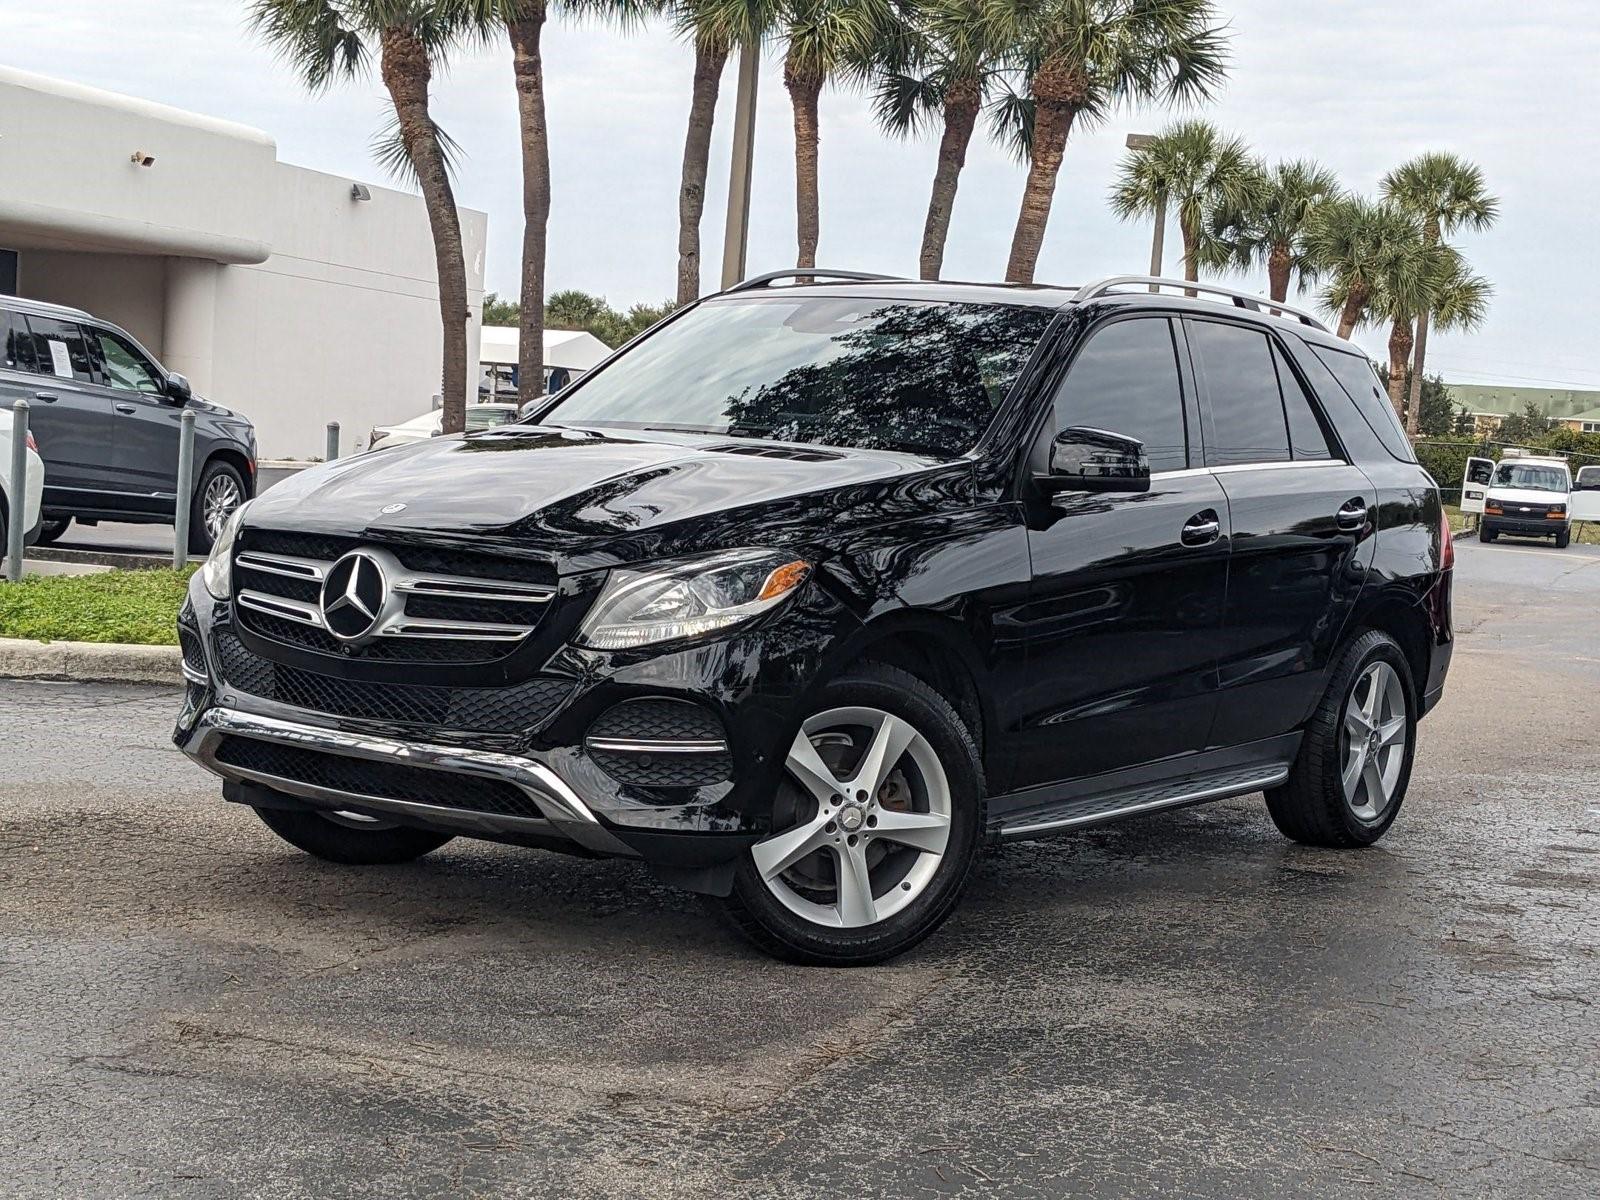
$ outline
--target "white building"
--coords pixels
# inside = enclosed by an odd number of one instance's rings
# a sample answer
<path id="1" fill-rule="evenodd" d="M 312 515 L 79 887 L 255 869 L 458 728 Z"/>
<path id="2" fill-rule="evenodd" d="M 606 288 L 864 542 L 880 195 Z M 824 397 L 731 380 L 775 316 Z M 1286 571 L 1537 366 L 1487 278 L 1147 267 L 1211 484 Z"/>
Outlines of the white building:
<path id="1" fill-rule="evenodd" d="M 433 246 L 421 197 L 281 163 L 270 136 L 243 126 L 0 66 L 0 291 L 80 307 L 127 328 L 171 369 L 187 375 L 198 393 L 250 416 L 257 427 L 262 458 L 321 455 L 326 421 L 339 420 L 349 449 L 356 432 L 426 411 L 440 388 L 442 350 Z M 468 364 L 476 364 L 486 230 L 485 213 L 461 209 L 471 309 Z"/>

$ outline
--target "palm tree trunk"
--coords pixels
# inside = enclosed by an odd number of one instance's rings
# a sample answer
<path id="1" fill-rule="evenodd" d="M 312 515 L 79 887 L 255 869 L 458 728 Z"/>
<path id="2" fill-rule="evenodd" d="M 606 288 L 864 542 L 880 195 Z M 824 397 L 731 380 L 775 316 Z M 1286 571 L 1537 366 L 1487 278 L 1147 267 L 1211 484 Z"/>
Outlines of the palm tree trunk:
<path id="1" fill-rule="evenodd" d="M 683 159 L 679 199 L 677 302 L 681 307 L 699 298 L 701 257 L 700 226 L 703 213 L 711 140 L 721 78 L 729 53 L 729 47 L 714 39 L 697 39 L 689 119 Z"/>
<path id="2" fill-rule="evenodd" d="M 1414 438 L 1420 431 L 1420 414 L 1424 364 L 1429 327 L 1429 313 L 1425 310 L 1418 315 L 1414 351 L 1415 355 L 1410 384 L 1409 404 L 1406 429 Z"/>
<path id="3" fill-rule="evenodd" d="M 507 22 L 518 102 L 522 149 L 524 229 L 520 291 L 518 374 L 518 397 L 524 401 L 544 394 L 544 302 L 547 234 L 550 205 L 550 173 L 540 40 L 546 13 L 544 0 L 529 0 L 518 19 Z"/>
<path id="4" fill-rule="evenodd" d="M 1286 301 L 1292 267 L 1292 255 L 1288 245 L 1281 243 L 1274 243 L 1269 250 L 1267 266 L 1269 279 L 1269 295 L 1272 300 L 1282 303 Z"/>
<path id="5" fill-rule="evenodd" d="M 818 174 L 819 130 L 818 108 L 822 79 L 808 72 L 797 70 L 792 63 L 785 63 L 785 86 L 791 97 L 793 112 L 796 170 L 797 238 L 797 267 L 815 267 L 819 235 L 819 197 Z"/>
<path id="6" fill-rule="evenodd" d="M 1368 288 L 1359 284 L 1351 287 L 1341 313 L 1337 332 L 1340 338 L 1348 340 L 1362 317 L 1370 294 Z"/>
<path id="7" fill-rule="evenodd" d="M 1053 201 L 1053 195 L 1065 148 L 1077 111 L 1069 105 L 1037 99 L 1031 161 L 1018 218 L 1014 231 L 1006 273 L 1006 282 L 1032 284 Z"/>
<path id="8" fill-rule="evenodd" d="M 381 76 L 392 103 L 405 152 L 418 178 L 434 244 L 443 341 L 442 366 L 442 432 L 457 433 L 464 428 L 467 375 L 467 325 L 470 319 L 466 285 L 465 262 L 458 213 L 438 129 L 430 116 L 428 92 L 431 70 L 426 50 L 417 38 L 404 28 L 389 28 L 380 37 Z"/>
<path id="9" fill-rule="evenodd" d="M 920 253 L 920 274 L 924 280 L 937 280 L 940 275 L 959 180 L 981 106 L 981 84 L 975 79 L 955 82 L 947 89 L 944 104 L 943 127 Z"/>
<path id="10" fill-rule="evenodd" d="M 1388 393 L 1397 415 L 1404 421 L 1406 417 L 1405 399 L 1406 393 L 1406 372 L 1413 341 L 1412 325 L 1409 321 L 1394 321 L 1388 343 L 1389 355 L 1389 370 Z"/>

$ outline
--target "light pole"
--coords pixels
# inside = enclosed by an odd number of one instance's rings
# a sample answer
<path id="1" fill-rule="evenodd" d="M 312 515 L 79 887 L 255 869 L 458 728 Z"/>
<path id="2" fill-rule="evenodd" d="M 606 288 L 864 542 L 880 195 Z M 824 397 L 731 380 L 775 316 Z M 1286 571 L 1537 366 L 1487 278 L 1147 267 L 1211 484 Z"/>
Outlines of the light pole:
<path id="1" fill-rule="evenodd" d="M 721 277 L 721 288 L 730 288 L 745 278 L 755 129 L 755 111 L 761 52 L 760 40 L 756 39 L 741 46 L 731 158 Z"/>
<path id="2" fill-rule="evenodd" d="M 1164 246 L 1164 235 L 1166 220 L 1166 194 L 1158 193 L 1151 256 L 1150 274 L 1155 277 L 1161 277 Z M 1156 135 L 1142 134 L 1128 134 L 1126 140 L 1126 147 L 1133 151 L 1145 150 L 1153 146 L 1157 140 Z M 1153 284 L 1149 290 L 1156 293 L 1157 289 Z"/>

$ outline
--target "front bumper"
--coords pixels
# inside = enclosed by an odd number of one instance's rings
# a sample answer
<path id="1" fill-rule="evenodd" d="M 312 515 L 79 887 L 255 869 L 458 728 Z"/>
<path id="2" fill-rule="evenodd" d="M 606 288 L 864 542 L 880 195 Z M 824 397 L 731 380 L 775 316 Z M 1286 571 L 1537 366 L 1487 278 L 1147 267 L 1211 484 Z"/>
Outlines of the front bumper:
<path id="1" fill-rule="evenodd" d="M 1570 527 L 1565 520 L 1536 517 L 1520 518 L 1486 514 L 1481 519 L 1481 527 L 1492 533 L 1502 533 L 1514 536 L 1543 537 L 1554 537 Z"/>

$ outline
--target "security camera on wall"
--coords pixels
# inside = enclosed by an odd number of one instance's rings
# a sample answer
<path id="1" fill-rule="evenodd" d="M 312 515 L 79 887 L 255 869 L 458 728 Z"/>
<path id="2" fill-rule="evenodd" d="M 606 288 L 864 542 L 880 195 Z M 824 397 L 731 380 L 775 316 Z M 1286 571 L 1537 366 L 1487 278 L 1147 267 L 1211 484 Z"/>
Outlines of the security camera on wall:
<path id="1" fill-rule="evenodd" d="M 135 150 L 130 157 L 130 161 L 136 165 L 147 168 L 153 166 L 156 160 L 154 156 L 139 150 Z"/>
<path id="2" fill-rule="evenodd" d="M 352 184 L 350 193 L 352 200 L 359 201 L 368 201 L 372 198 L 369 188 L 365 185 L 358 183 Z"/>

